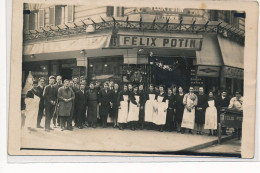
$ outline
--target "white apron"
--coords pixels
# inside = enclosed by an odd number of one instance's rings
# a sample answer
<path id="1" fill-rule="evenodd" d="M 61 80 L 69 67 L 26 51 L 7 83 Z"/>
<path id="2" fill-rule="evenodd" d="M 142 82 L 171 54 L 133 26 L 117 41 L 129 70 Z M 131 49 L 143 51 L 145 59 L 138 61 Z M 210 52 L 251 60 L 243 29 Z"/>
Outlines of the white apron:
<path id="1" fill-rule="evenodd" d="M 145 108 L 145 116 L 144 121 L 147 122 L 153 122 L 153 116 L 155 111 L 156 105 L 155 94 L 149 94 L 149 100 L 146 101 Z"/>
<path id="2" fill-rule="evenodd" d="M 184 109 L 183 118 L 181 126 L 183 128 L 194 129 L 195 121 L 195 107 L 192 108 L 190 113 L 189 111 L 188 111 L 186 107 Z M 192 101 L 188 96 L 187 98 L 187 106 L 192 107 L 190 106 L 194 105 L 194 101 Z"/>
<path id="3" fill-rule="evenodd" d="M 24 128 L 32 127 L 30 128 L 36 128 L 38 112 L 39 108 L 40 97 L 39 97 L 34 94 L 34 98 L 26 98 L 25 101 L 26 106 L 25 117 L 26 115 L 25 121 Z"/>
<path id="4" fill-rule="evenodd" d="M 136 121 L 140 120 L 139 119 L 139 110 L 140 106 L 139 108 L 138 106 L 134 104 L 130 101 L 129 107 L 129 111 L 127 119 L 127 122 Z M 135 98 L 135 100 L 138 104 L 140 100 L 140 96 L 136 96 L 138 95 L 134 96 Z"/>
<path id="5" fill-rule="evenodd" d="M 121 109 L 118 110 L 118 123 L 127 123 L 128 109 L 128 95 L 123 95 L 123 99 L 125 100 L 121 101 L 120 100 L 120 105 Z"/>
<path id="6" fill-rule="evenodd" d="M 214 100 L 212 100 L 208 101 L 208 103 L 209 107 L 207 109 L 206 107 L 205 118 L 205 124 L 204 129 L 217 129 L 217 109 L 216 109 Z"/>
<path id="7" fill-rule="evenodd" d="M 165 125 L 166 121 L 166 117 L 168 105 L 168 99 L 166 102 L 162 102 L 163 98 L 164 97 L 158 96 L 157 101 L 157 106 L 156 104 L 157 111 L 154 112 L 153 119 L 153 123 L 157 125 Z"/>

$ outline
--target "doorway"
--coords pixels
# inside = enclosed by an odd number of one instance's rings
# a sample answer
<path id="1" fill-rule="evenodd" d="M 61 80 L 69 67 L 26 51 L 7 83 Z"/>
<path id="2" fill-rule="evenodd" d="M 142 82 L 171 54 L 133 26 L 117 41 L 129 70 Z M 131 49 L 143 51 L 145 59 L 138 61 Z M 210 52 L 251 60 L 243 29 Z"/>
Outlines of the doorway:
<path id="1" fill-rule="evenodd" d="M 62 68 L 61 71 L 62 77 L 64 81 L 66 79 L 71 80 L 72 78 L 72 72 L 73 72 L 71 68 Z"/>

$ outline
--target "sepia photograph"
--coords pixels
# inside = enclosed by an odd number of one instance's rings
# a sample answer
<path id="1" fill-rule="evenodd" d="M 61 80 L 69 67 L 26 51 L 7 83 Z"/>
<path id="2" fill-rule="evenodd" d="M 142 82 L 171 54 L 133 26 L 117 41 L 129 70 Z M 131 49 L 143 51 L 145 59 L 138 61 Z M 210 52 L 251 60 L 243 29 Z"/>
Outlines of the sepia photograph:
<path id="1" fill-rule="evenodd" d="M 120 154 L 164 155 L 227 157 L 241 158 L 241 144 L 244 137 L 242 133 L 244 98 L 244 68 L 245 28 L 247 17 L 246 11 L 197 8 L 177 8 L 173 6 L 164 7 L 158 6 L 151 7 L 106 5 L 66 4 L 34 3 L 23 3 L 23 9 L 19 15 L 23 16 L 22 43 L 22 69 L 19 73 L 21 77 L 20 97 L 20 150 L 59 151 L 72 152 L 104 153 L 109 155 Z"/>

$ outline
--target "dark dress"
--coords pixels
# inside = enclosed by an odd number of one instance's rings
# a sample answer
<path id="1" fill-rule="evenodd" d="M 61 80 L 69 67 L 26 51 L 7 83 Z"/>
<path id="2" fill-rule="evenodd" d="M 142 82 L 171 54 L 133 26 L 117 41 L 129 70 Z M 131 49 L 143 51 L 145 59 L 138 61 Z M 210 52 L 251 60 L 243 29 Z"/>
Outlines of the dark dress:
<path id="1" fill-rule="evenodd" d="M 206 106 L 208 99 L 207 101 L 207 97 L 204 93 L 203 95 L 198 94 L 197 96 L 198 98 L 198 103 L 196 107 L 195 116 L 195 122 L 198 124 L 205 124 L 205 112 Z"/>
<path id="2" fill-rule="evenodd" d="M 166 126 L 168 130 L 173 130 L 174 125 L 173 122 L 175 117 L 174 112 L 175 107 L 176 105 L 175 106 L 176 101 L 176 97 L 172 94 L 169 96 L 168 94 L 167 97 L 168 101 L 169 99 L 168 106 L 166 120 Z"/>
<path id="3" fill-rule="evenodd" d="M 181 124 L 183 117 L 184 107 L 183 102 L 184 94 L 182 95 L 177 94 L 176 97 L 176 114 L 175 121 L 179 124 Z"/>
<path id="4" fill-rule="evenodd" d="M 75 105 L 76 115 L 77 119 L 76 117 L 77 122 L 75 123 L 79 126 L 82 126 L 85 122 L 86 112 L 87 100 L 86 91 L 84 91 L 84 93 L 80 90 L 78 90 L 75 94 Z"/>
<path id="5" fill-rule="evenodd" d="M 37 119 L 37 126 L 40 126 L 40 123 L 43 115 L 44 105 L 44 100 L 43 96 L 44 86 L 43 87 L 39 86 L 37 88 L 39 92 L 40 101 L 39 105 L 39 109 Z"/>
<path id="6" fill-rule="evenodd" d="M 144 122 L 144 115 L 145 109 L 146 95 L 144 91 L 140 91 L 138 92 L 140 96 L 140 105 L 139 118 L 139 122 L 142 123 Z M 143 109 L 141 109 L 142 106 Z"/>
<path id="7" fill-rule="evenodd" d="M 97 114 L 98 98 L 98 94 L 96 90 L 92 89 L 91 89 L 86 92 L 87 102 L 87 121 L 90 123 L 96 123 L 97 121 Z"/>
<path id="8" fill-rule="evenodd" d="M 120 91 L 119 90 L 115 91 L 117 90 L 113 90 L 112 93 L 112 103 L 113 105 L 111 111 L 111 115 L 113 118 L 117 120 L 118 116 L 118 109 L 120 102 L 118 102 L 118 99 Z"/>
<path id="9" fill-rule="evenodd" d="M 99 112 L 103 123 L 106 123 L 107 121 L 108 115 L 110 111 L 111 108 L 110 103 L 111 101 L 112 103 L 112 93 L 108 88 L 106 92 L 105 89 L 102 89 L 99 94 L 99 103 L 101 103 L 101 105 L 99 111 L 101 112 Z"/>

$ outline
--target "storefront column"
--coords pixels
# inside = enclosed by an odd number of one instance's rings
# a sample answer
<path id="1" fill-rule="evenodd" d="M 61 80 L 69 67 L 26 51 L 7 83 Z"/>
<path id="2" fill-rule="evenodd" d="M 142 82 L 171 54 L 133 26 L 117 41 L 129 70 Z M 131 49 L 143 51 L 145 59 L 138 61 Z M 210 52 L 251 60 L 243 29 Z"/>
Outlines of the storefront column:
<path id="1" fill-rule="evenodd" d="M 220 82 L 220 88 L 223 89 L 227 89 L 226 86 L 226 78 L 224 76 L 224 71 L 222 70 L 220 70 L 220 78 L 219 76 Z"/>

